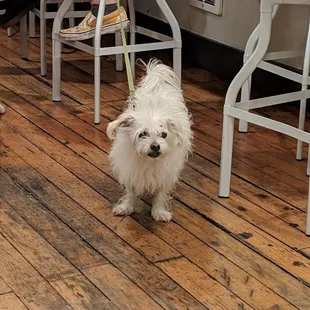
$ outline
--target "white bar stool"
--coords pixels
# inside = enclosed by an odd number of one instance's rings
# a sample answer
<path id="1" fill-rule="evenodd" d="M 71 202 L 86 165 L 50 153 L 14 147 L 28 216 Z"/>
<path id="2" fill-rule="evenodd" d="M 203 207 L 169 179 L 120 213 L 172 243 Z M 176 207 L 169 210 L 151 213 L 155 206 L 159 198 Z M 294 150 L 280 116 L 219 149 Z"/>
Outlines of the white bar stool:
<path id="1" fill-rule="evenodd" d="M 252 34 L 247 44 L 244 59 L 244 65 L 232 82 L 228 90 L 225 101 L 222 140 L 222 145 L 220 177 L 219 196 L 225 198 L 229 198 L 230 187 L 232 158 L 234 127 L 234 122 L 235 118 L 240 120 L 239 127 L 239 131 L 246 132 L 248 122 L 265 127 L 290 136 L 304 142 L 310 144 L 310 133 L 303 131 L 305 116 L 306 101 L 310 96 L 310 90 L 308 90 L 309 80 L 310 35 L 308 35 L 308 40 L 305 55 L 305 62 L 302 76 L 268 63 L 262 60 L 280 59 L 300 56 L 300 53 L 292 51 L 272 53 L 266 54 L 269 44 L 271 35 L 272 19 L 276 15 L 279 5 L 283 4 L 310 5 L 310 0 L 261 0 L 260 11 L 260 21 L 259 25 Z M 301 83 L 303 87 L 301 91 L 259 99 L 250 100 L 251 76 L 254 70 L 259 67 L 274 73 L 278 72 L 280 75 Z M 301 100 L 300 120 L 298 129 L 292 126 L 257 115 L 249 112 L 249 110 L 264 107 L 295 101 Z M 306 227 L 306 234 L 310 237 L 310 194 L 308 200 Z M 236 102 L 238 94 L 242 87 L 241 102 Z M 297 157 L 301 156 L 300 147 L 301 142 L 299 142 Z M 310 182 L 309 184 L 309 193 L 310 191 Z"/>
<path id="2" fill-rule="evenodd" d="M 60 6 L 64 0 L 40 0 L 40 9 L 34 8 L 32 12 L 29 12 L 29 37 L 35 37 L 35 16 L 40 17 L 40 49 L 41 71 L 41 75 L 44 76 L 47 74 L 46 59 L 46 19 L 54 19 L 57 13 L 58 12 L 47 12 L 47 4 L 51 4 L 54 3 Z M 80 2 L 80 0 L 74 0 L 68 11 L 63 18 L 69 18 L 69 27 L 74 27 L 74 18 L 85 17 L 88 11 L 74 11 L 74 2 Z"/>
<path id="3" fill-rule="evenodd" d="M 94 63 L 95 103 L 94 124 L 100 124 L 100 85 L 101 81 L 100 74 L 100 56 L 109 55 L 119 55 L 123 54 L 123 46 L 118 46 L 101 48 L 101 34 L 102 22 L 104 14 L 105 4 L 105 0 L 100 1 L 94 41 L 94 46 L 90 46 L 78 41 L 66 41 L 60 38 L 59 33 L 62 21 L 66 13 L 74 0 L 64 0 L 55 18 L 53 28 L 53 93 L 52 97 L 53 101 L 60 101 L 61 64 L 61 42 L 94 55 Z M 134 77 L 135 61 L 135 52 L 159 50 L 164 49 L 173 49 L 173 66 L 176 73 L 181 81 L 181 52 L 182 44 L 180 28 L 177 21 L 165 0 L 155 0 L 169 24 L 172 30 L 173 38 L 167 36 L 136 25 L 135 18 L 135 10 L 133 0 L 128 0 L 129 15 L 131 24 L 130 29 L 130 45 L 127 46 L 131 57 L 131 66 Z M 139 44 L 135 44 L 135 33 L 139 33 L 157 40 L 161 42 Z"/>
<path id="4" fill-rule="evenodd" d="M 41 71 L 41 75 L 44 76 L 47 74 L 46 47 L 46 20 L 55 18 L 57 12 L 47 12 L 47 4 L 51 4 L 54 3 L 60 5 L 64 0 L 40 0 L 40 9 L 35 8 L 29 12 L 29 37 L 34 39 L 35 35 L 35 18 L 36 16 L 40 18 L 40 53 Z M 28 46 L 27 38 L 28 34 L 27 19 L 27 14 L 21 21 L 20 33 L 21 37 L 21 58 L 26 59 L 28 54 L 27 50 Z M 63 17 L 69 19 L 69 27 L 74 27 L 74 18 L 85 17 L 89 11 L 74 11 L 74 3 L 71 6 L 69 12 Z M 7 34 L 10 38 L 13 34 L 13 29 L 11 26 L 7 31 Z M 80 0 L 73 0 L 76 2 L 80 2 Z"/>
<path id="5" fill-rule="evenodd" d="M 28 33 L 27 16 L 29 15 L 25 14 L 20 21 L 20 54 L 22 59 L 27 59 L 28 57 Z M 14 36 L 13 35 L 13 27 L 9 27 L 7 30 L 7 33 L 8 37 Z"/>

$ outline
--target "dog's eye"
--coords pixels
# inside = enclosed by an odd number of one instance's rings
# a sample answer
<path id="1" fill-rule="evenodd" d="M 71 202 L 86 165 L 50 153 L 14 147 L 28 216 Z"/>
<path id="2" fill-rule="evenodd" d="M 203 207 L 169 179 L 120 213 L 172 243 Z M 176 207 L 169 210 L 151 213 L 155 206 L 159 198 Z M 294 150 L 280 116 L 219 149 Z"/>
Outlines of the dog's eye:
<path id="1" fill-rule="evenodd" d="M 147 131 L 143 131 L 143 132 L 139 134 L 139 138 L 147 137 L 149 135 Z"/>
<path id="2" fill-rule="evenodd" d="M 167 133 L 163 132 L 162 131 L 161 137 L 164 139 L 167 137 Z"/>

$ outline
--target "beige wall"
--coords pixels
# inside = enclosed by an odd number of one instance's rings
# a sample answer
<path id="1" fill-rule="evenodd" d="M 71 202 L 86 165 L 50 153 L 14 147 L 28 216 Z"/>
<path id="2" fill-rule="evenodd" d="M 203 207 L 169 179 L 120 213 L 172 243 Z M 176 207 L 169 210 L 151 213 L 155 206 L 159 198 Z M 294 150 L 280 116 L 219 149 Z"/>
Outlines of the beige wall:
<path id="1" fill-rule="evenodd" d="M 222 16 L 218 16 L 211 14 L 190 6 L 188 0 L 167 0 L 167 1 L 177 18 L 182 28 L 201 36 L 224 44 L 240 50 L 244 49 L 248 37 L 257 24 L 259 19 L 259 0 L 224 0 L 223 12 Z M 273 33 L 270 50 L 280 50 L 294 48 L 303 50 L 305 41 L 309 17 L 309 7 L 305 6 L 283 6 L 280 10 L 274 22 Z M 135 0 L 137 9 L 141 12 L 160 19 L 163 19 L 158 10 L 154 0 Z M 287 61 L 287 63 L 297 67 L 301 67 L 302 59 Z"/>

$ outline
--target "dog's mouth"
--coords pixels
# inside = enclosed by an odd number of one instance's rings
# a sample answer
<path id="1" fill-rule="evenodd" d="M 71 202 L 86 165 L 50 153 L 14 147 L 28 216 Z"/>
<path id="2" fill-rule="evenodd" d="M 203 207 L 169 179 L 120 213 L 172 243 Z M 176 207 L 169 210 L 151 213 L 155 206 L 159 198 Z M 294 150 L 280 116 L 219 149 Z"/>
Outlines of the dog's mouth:
<path id="1" fill-rule="evenodd" d="M 152 158 L 156 158 L 160 156 L 161 154 L 162 153 L 158 151 L 154 151 L 149 153 L 148 152 L 148 156 Z"/>

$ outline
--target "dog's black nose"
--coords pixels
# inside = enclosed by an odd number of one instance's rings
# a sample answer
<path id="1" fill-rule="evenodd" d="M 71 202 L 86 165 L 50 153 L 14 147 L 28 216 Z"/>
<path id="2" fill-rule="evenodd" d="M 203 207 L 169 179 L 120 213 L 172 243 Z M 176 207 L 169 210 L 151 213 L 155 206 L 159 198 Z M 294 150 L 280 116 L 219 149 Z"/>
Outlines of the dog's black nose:
<path id="1" fill-rule="evenodd" d="M 152 143 L 150 147 L 152 151 L 158 152 L 160 149 L 160 145 L 157 143 L 153 143 L 153 145 Z"/>

